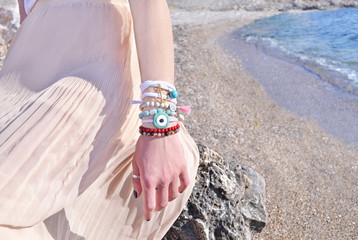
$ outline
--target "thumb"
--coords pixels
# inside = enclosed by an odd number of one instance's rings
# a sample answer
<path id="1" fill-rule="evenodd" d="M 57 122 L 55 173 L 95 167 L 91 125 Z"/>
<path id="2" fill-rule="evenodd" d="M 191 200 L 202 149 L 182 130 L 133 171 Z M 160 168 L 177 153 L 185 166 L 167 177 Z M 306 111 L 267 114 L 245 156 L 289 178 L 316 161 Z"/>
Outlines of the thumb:
<path id="1" fill-rule="evenodd" d="M 134 197 L 136 198 L 140 196 L 142 192 L 142 188 L 140 178 L 140 173 L 139 169 L 135 160 L 133 158 L 132 165 L 133 170 L 132 181 L 134 190 L 133 193 Z M 135 175 L 139 176 L 139 178 L 136 178 Z"/>

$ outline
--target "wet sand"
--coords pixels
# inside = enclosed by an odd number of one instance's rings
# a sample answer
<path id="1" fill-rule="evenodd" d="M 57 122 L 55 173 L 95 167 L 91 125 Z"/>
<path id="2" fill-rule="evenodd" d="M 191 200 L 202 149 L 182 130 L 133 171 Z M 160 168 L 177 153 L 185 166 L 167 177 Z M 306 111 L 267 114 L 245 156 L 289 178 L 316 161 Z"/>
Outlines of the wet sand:
<path id="1" fill-rule="evenodd" d="M 194 112 L 186 118 L 185 124 L 195 140 L 208 146 L 221 154 L 228 160 L 244 164 L 251 167 L 263 175 L 266 181 L 268 224 L 257 239 L 358 239 L 358 233 L 358 159 L 358 148 L 347 144 L 342 140 L 324 130 L 316 121 L 304 119 L 291 109 L 285 107 L 270 93 L 265 89 L 263 84 L 245 71 L 243 65 L 245 58 L 237 55 L 228 40 L 236 41 L 229 35 L 242 26 L 251 22 L 256 18 L 262 17 L 275 13 L 251 12 L 180 12 L 173 9 L 172 16 L 174 27 L 176 58 L 176 84 L 181 95 L 181 102 L 192 106 Z M 281 71 L 290 74 L 291 69 L 281 64 Z M 271 67 L 274 74 L 276 67 Z M 269 79 L 274 75 L 268 75 Z"/>
<path id="2" fill-rule="evenodd" d="M 257 80 L 264 88 L 266 93 L 271 97 L 281 106 L 295 113 L 302 118 L 315 121 L 328 133 L 341 139 L 346 143 L 353 146 L 358 146 L 358 95 L 345 91 L 331 83 L 324 80 L 317 74 L 308 69 L 303 63 L 294 59 L 290 59 L 284 56 L 276 50 L 268 47 L 259 43 L 250 43 L 239 37 L 239 33 L 235 32 L 222 38 L 223 45 L 232 49 L 231 53 L 238 56 L 242 61 L 245 70 Z M 323 68 L 318 70 L 322 72 Z"/>

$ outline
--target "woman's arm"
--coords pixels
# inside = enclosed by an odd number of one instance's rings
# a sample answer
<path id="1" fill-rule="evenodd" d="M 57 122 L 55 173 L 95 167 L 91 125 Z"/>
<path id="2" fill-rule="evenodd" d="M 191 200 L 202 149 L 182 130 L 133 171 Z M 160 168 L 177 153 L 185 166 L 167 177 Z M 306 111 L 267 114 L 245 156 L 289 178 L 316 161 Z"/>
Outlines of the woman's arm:
<path id="1" fill-rule="evenodd" d="M 129 0 L 134 24 L 134 29 L 139 60 L 142 82 L 146 80 L 160 80 L 167 81 L 174 84 L 174 54 L 172 28 L 169 10 L 165 0 Z"/>
<path id="2" fill-rule="evenodd" d="M 140 175 L 140 179 L 133 179 L 134 192 L 135 196 L 140 196 L 143 191 L 144 203 L 144 219 L 150 220 L 155 210 L 160 210 L 167 206 L 168 202 L 177 198 L 180 192 L 184 191 L 189 184 L 189 178 L 182 145 L 177 134 L 168 136 L 162 137 L 139 136 L 132 164 L 134 174 Z M 129 0 L 134 24 L 134 29 L 142 82 L 149 80 L 157 80 L 166 81 L 174 84 L 174 54 L 172 28 L 169 10 L 165 0 Z"/>
<path id="3" fill-rule="evenodd" d="M 20 17 L 20 24 L 22 24 L 22 23 L 27 16 L 26 12 L 25 11 L 24 4 L 24 0 L 18 0 L 19 11 Z"/>

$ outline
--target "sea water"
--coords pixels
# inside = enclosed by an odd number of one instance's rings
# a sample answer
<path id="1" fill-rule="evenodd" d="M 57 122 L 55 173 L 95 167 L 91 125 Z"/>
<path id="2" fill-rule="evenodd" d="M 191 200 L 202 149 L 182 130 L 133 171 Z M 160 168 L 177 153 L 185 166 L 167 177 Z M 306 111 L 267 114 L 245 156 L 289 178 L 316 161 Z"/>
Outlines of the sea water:
<path id="1" fill-rule="evenodd" d="M 285 13 L 256 21 L 252 24 L 241 29 L 239 33 L 246 41 L 260 44 L 267 53 L 273 55 L 280 57 L 285 57 L 291 61 L 302 65 L 309 70 L 319 75 L 325 81 L 327 81 L 340 88 L 351 93 L 358 94 L 358 8 L 343 8 L 341 9 L 332 10 Z"/>
<path id="2" fill-rule="evenodd" d="M 349 8 L 330 10 L 299 11 L 283 13 L 268 18 L 257 20 L 253 23 L 230 34 L 223 43 L 239 57 L 245 70 L 258 81 L 265 91 L 277 104 L 294 113 L 300 118 L 312 121 L 321 126 L 323 130 L 351 145 L 358 146 L 358 9 Z"/>

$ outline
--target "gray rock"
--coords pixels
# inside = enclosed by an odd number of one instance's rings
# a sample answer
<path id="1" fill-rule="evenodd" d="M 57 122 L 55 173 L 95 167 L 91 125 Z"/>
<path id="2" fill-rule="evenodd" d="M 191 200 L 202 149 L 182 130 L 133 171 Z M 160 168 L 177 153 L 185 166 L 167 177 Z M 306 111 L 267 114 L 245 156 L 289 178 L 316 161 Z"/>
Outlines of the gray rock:
<path id="1" fill-rule="evenodd" d="M 251 239 L 254 234 L 262 231 L 266 223 L 266 213 L 264 205 L 265 185 L 264 179 L 257 173 L 248 167 L 240 165 L 236 163 L 228 163 L 217 153 L 205 146 L 198 144 L 200 155 L 200 163 L 198 171 L 196 184 L 186 206 L 179 217 L 163 239 L 168 240 L 184 240 L 239 239 Z"/>
<path id="2" fill-rule="evenodd" d="M 2 66 L 2 64 L 14 35 L 17 29 L 16 25 L 11 23 L 12 22 L 14 18 L 13 14 L 11 11 L 4 8 L 0 7 L 0 69 Z"/>

